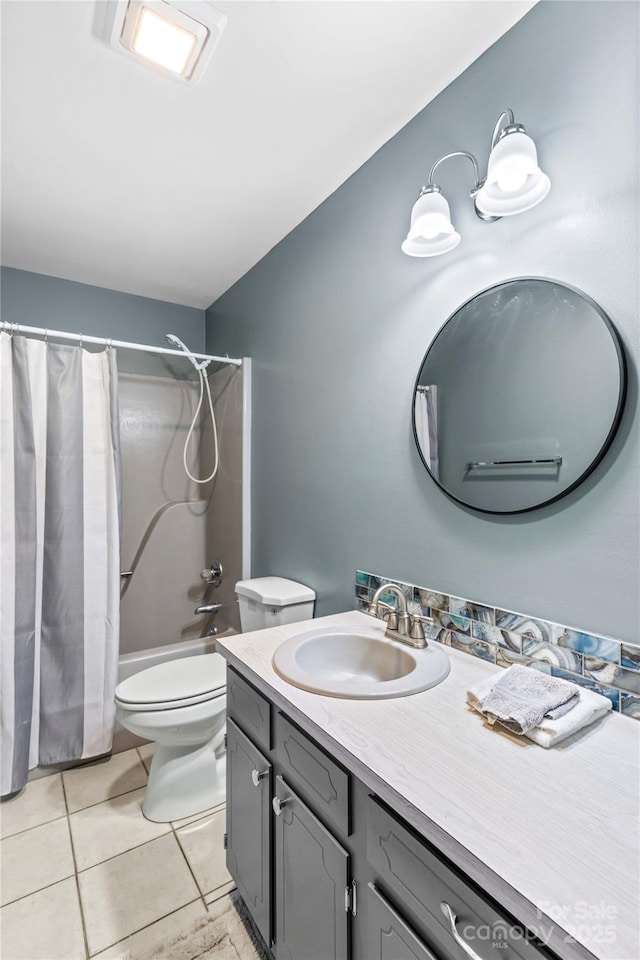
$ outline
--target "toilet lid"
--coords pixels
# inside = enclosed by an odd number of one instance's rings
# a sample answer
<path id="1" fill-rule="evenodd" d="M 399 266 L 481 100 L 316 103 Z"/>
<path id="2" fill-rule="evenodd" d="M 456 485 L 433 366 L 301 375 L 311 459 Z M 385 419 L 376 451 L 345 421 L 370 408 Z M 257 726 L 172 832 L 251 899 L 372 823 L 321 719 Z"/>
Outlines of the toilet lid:
<path id="1" fill-rule="evenodd" d="M 219 655 L 214 653 L 173 660 L 143 670 L 120 683 L 116 688 L 115 695 L 118 701 L 128 704 L 174 707 L 180 704 L 196 703 L 215 697 L 226 686 L 226 661 Z"/>

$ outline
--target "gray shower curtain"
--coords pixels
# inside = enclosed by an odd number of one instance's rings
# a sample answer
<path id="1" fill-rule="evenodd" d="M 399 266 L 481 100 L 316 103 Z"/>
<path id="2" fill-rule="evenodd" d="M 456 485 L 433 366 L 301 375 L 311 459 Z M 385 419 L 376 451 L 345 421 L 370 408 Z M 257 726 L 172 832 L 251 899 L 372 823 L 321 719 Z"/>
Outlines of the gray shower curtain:
<path id="1" fill-rule="evenodd" d="M 62 346 L 0 333 L 0 796 L 16 792 L 24 785 L 34 766 L 97 756 L 110 750 L 112 740 L 119 632 L 120 461 L 115 350 L 92 353 L 74 346 Z"/>

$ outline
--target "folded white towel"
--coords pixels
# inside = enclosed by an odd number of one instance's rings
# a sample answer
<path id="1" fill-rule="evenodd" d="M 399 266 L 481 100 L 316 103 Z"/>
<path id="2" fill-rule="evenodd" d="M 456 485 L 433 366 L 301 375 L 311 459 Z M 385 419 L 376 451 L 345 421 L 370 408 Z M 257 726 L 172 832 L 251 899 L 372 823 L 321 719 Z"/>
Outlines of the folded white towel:
<path id="1" fill-rule="evenodd" d="M 575 707 L 564 715 L 556 719 L 544 717 L 538 725 L 523 735 L 544 748 L 549 748 L 564 740 L 599 719 L 612 709 L 611 700 L 584 687 L 578 687 L 578 701 Z M 467 691 L 467 700 L 472 707 L 482 713 L 481 703 L 501 677 L 502 672 L 485 679 Z"/>
<path id="2" fill-rule="evenodd" d="M 576 685 L 567 681 L 519 664 L 514 664 L 500 675 L 491 689 L 483 698 L 479 706 L 491 724 L 498 721 L 513 733 L 522 734 L 537 726 L 546 715 L 554 719 L 566 712 L 563 708 L 569 701 L 573 701 L 567 709 L 575 706 L 578 689 Z"/>

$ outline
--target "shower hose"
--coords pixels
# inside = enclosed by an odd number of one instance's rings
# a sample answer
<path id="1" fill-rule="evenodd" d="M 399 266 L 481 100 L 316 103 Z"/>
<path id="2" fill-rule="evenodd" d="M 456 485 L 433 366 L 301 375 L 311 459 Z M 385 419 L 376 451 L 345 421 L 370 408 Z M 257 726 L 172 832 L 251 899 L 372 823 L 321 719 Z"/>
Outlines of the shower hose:
<path id="1" fill-rule="evenodd" d="M 188 356 L 198 374 L 200 387 L 198 403 L 185 441 L 183 452 L 183 463 L 186 474 L 195 484 L 204 484 L 213 480 L 217 473 L 219 462 L 219 448 L 216 422 L 208 377 L 206 376 L 205 371 L 210 361 L 198 363 L 195 358 Z M 203 404 L 205 389 L 206 391 L 211 418 L 214 447 L 214 464 L 213 469 L 209 476 L 201 479 L 194 476 L 189 469 L 188 460 L 188 448 Z M 176 336 L 168 333 L 165 338 L 172 344 L 179 347 L 188 355 L 190 352 L 184 343 Z"/>

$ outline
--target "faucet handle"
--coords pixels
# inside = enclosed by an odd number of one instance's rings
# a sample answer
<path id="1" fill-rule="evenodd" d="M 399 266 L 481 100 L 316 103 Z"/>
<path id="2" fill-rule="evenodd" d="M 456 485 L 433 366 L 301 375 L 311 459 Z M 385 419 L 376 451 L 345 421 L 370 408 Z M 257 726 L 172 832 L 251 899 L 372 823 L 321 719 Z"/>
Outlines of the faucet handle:
<path id="1" fill-rule="evenodd" d="M 410 632 L 409 634 L 412 639 L 421 640 L 425 639 L 424 627 L 423 624 L 433 625 L 434 621 L 432 617 L 428 617 L 417 614 L 410 614 Z"/>
<path id="2" fill-rule="evenodd" d="M 368 613 L 386 622 L 388 629 L 394 630 L 398 630 L 398 611 L 394 606 L 379 599 L 376 603 L 369 604 Z"/>
<path id="3" fill-rule="evenodd" d="M 214 587 L 219 587 L 222 581 L 223 573 L 223 569 L 221 561 L 218 559 L 214 559 L 209 568 L 202 570 L 200 574 L 200 579 L 205 583 Z"/>
<path id="4" fill-rule="evenodd" d="M 379 601 L 370 603 L 367 609 L 368 614 L 381 618 L 381 619 L 394 609 L 393 606 L 381 600 L 377 600 Z M 382 608 L 382 616 L 377 612 Z"/>

